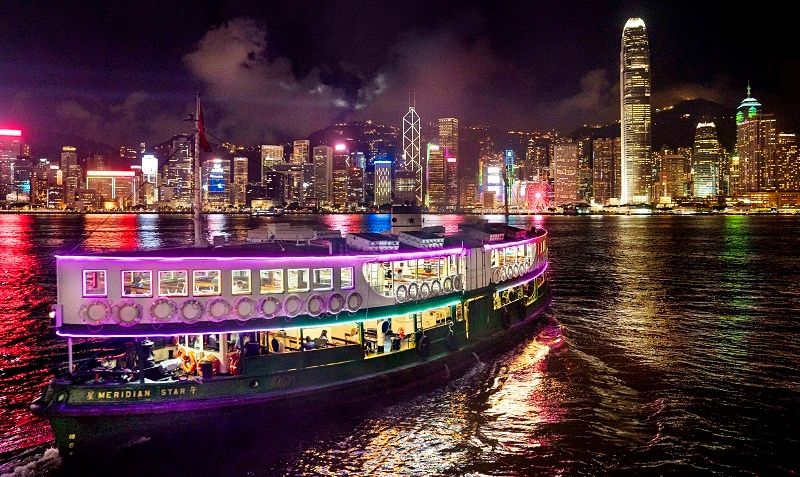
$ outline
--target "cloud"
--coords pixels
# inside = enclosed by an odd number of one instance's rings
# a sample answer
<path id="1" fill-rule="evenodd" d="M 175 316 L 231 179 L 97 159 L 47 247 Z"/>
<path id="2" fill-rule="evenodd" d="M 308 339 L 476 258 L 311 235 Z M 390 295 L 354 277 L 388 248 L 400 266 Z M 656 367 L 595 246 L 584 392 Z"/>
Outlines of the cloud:
<path id="1" fill-rule="evenodd" d="M 711 84 L 685 83 L 673 85 L 663 89 L 654 89 L 653 94 L 653 103 L 654 107 L 661 108 L 672 105 L 683 100 L 702 98 L 722 104 L 729 104 L 736 105 L 744 96 L 744 91 L 742 87 L 738 93 L 731 87 L 729 78 L 725 76 L 717 76 Z"/>
<path id="2" fill-rule="evenodd" d="M 363 110 L 362 116 L 375 116 L 386 120 L 394 119 L 397 123 L 408 108 L 408 93 L 414 93 L 418 111 L 426 120 L 444 116 L 453 116 L 478 120 L 481 114 L 475 114 L 483 108 L 495 109 L 487 99 L 493 97 L 492 85 L 503 70 L 504 64 L 496 58 L 487 42 L 482 40 L 470 41 L 449 30 L 439 30 L 428 34 L 410 33 L 403 36 L 389 54 L 385 66 L 361 92 L 358 108 Z"/>
<path id="3" fill-rule="evenodd" d="M 619 118 L 619 82 L 612 84 L 609 80 L 607 70 L 602 68 L 589 71 L 580 79 L 580 91 L 574 95 L 558 101 L 541 104 L 535 108 L 546 116 L 552 127 L 571 128 L 582 124 L 610 122 Z"/>
<path id="4" fill-rule="evenodd" d="M 160 99 L 137 90 L 118 102 L 105 99 L 85 97 L 80 100 L 70 99 L 55 104 L 55 112 L 58 119 L 59 132 L 70 134 L 114 145 L 123 144 L 130 144 L 150 138 L 166 139 L 175 134 L 186 132 L 187 127 L 180 116 L 171 111 L 166 114 Z"/>
<path id="5" fill-rule="evenodd" d="M 351 108 L 342 90 L 324 84 L 320 79 L 318 70 L 313 70 L 301 78 L 294 74 L 291 60 L 282 57 L 268 58 L 267 31 L 253 20 L 238 18 L 207 32 L 191 52 L 185 55 L 183 60 L 193 75 L 204 83 L 209 93 L 208 97 L 214 104 L 207 116 L 210 130 L 222 138 L 255 143 L 272 139 L 282 134 L 305 134 L 328 125 L 337 117 Z"/>

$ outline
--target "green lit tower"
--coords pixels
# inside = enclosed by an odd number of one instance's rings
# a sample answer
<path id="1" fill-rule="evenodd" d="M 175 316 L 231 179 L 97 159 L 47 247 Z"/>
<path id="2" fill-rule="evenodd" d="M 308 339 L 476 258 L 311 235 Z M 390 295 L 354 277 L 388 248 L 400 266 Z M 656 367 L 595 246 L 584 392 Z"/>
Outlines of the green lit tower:
<path id="1" fill-rule="evenodd" d="M 736 115 L 737 131 L 736 152 L 738 156 L 738 183 L 733 185 L 734 193 L 739 194 L 747 192 L 776 190 L 777 168 L 775 153 L 777 138 L 774 117 L 763 112 L 761 103 L 752 97 L 750 84 L 748 83 L 747 96 L 738 107 Z"/>

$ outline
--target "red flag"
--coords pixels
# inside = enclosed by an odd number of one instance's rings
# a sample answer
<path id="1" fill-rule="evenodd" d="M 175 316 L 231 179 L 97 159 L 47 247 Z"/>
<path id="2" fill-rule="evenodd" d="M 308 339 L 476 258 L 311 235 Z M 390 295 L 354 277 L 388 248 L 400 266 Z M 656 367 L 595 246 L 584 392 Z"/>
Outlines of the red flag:
<path id="1" fill-rule="evenodd" d="M 198 130 L 199 144 L 200 148 L 205 152 L 212 152 L 212 147 L 208 141 L 206 137 L 202 105 L 199 102 L 199 97 L 198 99 L 198 109 L 197 113 L 198 115 L 197 132 Z"/>

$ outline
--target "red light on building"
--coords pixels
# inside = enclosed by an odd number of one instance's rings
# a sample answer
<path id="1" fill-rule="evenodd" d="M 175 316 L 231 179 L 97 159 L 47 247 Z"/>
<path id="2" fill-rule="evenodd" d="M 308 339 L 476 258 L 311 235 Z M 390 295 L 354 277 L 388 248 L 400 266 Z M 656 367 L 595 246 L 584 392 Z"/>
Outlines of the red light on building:
<path id="1" fill-rule="evenodd" d="M 335 145 L 335 150 L 338 151 L 342 151 L 346 150 L 346 145 L 341 143 Z"/>
<path id="2" fill-rule="evenodd" d="M 22 131 L 18 129 L 0 129 L 0 136 L 8 136 L 21 137 L 22 133 Z"/>

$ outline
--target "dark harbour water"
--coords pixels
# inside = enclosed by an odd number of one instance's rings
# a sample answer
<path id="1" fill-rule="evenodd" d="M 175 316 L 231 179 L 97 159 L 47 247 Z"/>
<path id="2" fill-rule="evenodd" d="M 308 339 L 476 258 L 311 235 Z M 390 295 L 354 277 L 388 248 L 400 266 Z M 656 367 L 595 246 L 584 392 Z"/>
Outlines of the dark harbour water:
<path id="1" fill-rule="evenodd" d="M 406 399 L 315 420 L 311 425 L 248 431 L 250 444 L 215 443 L 219 451 L 207 459 L 197 453 L 159 457 L 160 467 L 147 460 L 121 463 L 114 475 L 162 475 L 165 460 L 188 475 L 570 475 L 642 474 L 795 475 L 800 472 L 800 281 L 800 217 L 760 216 L 655 217 L 512 217 L 512 223 L 536 223 L 550 230 L 551 276 L 555 294 L 549 315 L 560 322 L 568 344 L 554 352 L 532 337 L 444 386 Z M 48 366 L 64 354 L 64 345 L 54 337 L 46 312 L 55 295 L 54 253 L 67 251 L 93 231 L 82 247 L 92 250 L 150 248 L 187 243 L 193 228 L 189 216 L 61 216 L 0 215 L 0 475 L 67 475 L 50 443 L 50 427 L 27 412 L 27 405 L 48 378 Z M 345 230 L 389 228 L 387 215 L 360 216 L 338 215 L 311 219 Z M 237 216 L 209 216 L 207 228 L 243 240 L 246 230 L 268 220 Z M 457 227 L 459 216 L 430 216 L 427 223 Z M 279 441 L 276 447 L 264 448 L 263 440 Z"/>

